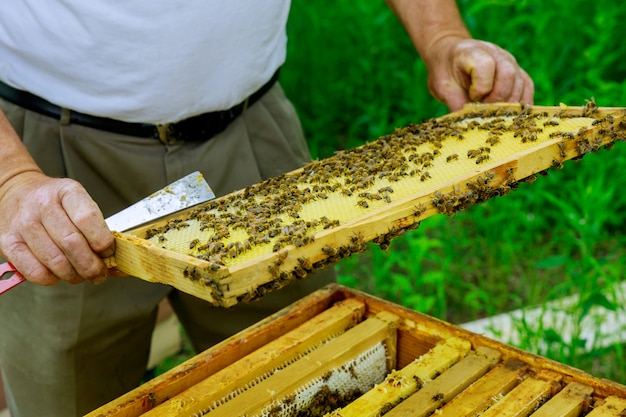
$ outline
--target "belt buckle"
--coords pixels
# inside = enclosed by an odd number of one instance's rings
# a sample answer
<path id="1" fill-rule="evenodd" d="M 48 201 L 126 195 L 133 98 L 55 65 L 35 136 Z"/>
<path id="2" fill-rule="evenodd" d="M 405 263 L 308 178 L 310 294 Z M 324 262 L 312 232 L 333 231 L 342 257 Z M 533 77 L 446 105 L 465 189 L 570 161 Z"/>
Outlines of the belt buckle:
<path id="1" fill-rule="evenodd" d="M 172 135 L 173 131 L 171 122 L 170 123 L 162 124 L 156 125 L 156 129 L 158 134 L 159 141 L 165 145 L 171 145 L 177 142 L 177 138 Z"/>

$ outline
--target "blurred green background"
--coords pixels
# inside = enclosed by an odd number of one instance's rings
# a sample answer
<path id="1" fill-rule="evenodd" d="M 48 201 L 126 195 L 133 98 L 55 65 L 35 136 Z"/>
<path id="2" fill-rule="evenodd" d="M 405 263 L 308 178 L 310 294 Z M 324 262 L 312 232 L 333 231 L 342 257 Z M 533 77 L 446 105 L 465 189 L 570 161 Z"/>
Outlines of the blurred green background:
<path id="1" fill-rule="evenodd" d="M 530 329 L 523 320 L 517 323 L 525 337 L 515 343 L 523 348 L 565 362 L 599 376 L 626 383 L 625 341 L 607 347 L 595 342 L 591 349 L 582 349 L 589 337 L 580 331 L 580 325 L 598 306 L 610 312 L 623 309 L 615 287 L 623 277 L 625 248 L 623 214 L 626 204 L 626 181 L 622 175 L 626 157 L 626 145 L 619 143 L 612 150 L 586 156 L 582 162 L 567 162 L 563 168 L 502 198 L 496 198 L 450 217 L 439 215 L 425 220 L 420 228 L 394 241 L 387 252 L 372 245 L 365 254 L 343 260 L 337 267 L 342 283 L 457 324 L 526 306 L 546 305 L 547 301 L 578 293 L 580 298 L 567 312 L 575 323 L 572 340 L 564 340 L 557 328 Z M 288 28 L 289 43 L 288 60 L 281 75 L 281 83 L 297 109 L 315 158 L 329 157 L 335 150 L 354 147 L 390 132 L 397 127 L 447 113 L 447 108 L 430 97 L 426 87 L 426 71 L 402 27 L 383 1 L 293 1 Z M 535 105 L 582 105 L 592 96 L 600 106 L 626 106 L 626 9 L 619 2 L 604 0 L 459 0 L 458 4 L 473 36 L 499 44 L 512 53 L 535 81 Z"/>

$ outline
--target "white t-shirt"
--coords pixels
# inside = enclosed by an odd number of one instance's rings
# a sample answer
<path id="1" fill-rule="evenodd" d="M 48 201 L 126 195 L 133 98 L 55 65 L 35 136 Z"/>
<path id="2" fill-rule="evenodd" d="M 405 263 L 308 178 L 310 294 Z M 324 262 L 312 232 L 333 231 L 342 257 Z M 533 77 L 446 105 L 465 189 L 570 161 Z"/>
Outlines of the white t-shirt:
<path id="1" fill-rule="evenodd" d="M 0 0 L 0 80 L 15 87 L 29 91 L 60 106 L 90 114 L 134 122 L 157 123 L 173 122 L 196 114 L 229 108 L 241 101 L 264 84 L 284 61 L 286 52 L 286 26 L 290 0 L 128 0 L 118 1 L 96 0 Z"/>

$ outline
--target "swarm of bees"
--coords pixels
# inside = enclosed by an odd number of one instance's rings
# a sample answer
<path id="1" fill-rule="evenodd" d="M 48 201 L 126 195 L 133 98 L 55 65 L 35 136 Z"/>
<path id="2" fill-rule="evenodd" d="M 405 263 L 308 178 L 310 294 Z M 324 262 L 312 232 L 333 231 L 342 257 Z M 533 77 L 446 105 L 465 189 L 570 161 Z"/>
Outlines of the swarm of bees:
<path id="1" fill-rule="evenodd" d="M 333 263 L 346 256 L 364 251 L 369 240 L 386 249 L 392 239 L 417 226 L 429 211 L 451 214 L 494 196 L 504 195 L 516 188 L 519 181 L 533 181 L 536 177 L 517 178 L 516 168 L 510 164 L 503 172 L 499 163 L 515 154 L 532 148 L 543 142 L 555 141 L 552 167 L 561 168 L 566 159 L 580 159 L 586 152 L 594 152 L 606 145 L 625 138 L 626 124 L 622 117 L 600 112 L 592 100 L 586 106 L 549 112 L 529 106 L 493 106 L 409 125 L 355 149 L 339 151 L 332 157 L 311 162 L 299 170 L 268 179 L 238 192 L 199 206 L 184 217 L 173 220 L 161 227 L 148 230 L 145 238 L 165 248 L 205 260 L 216 270 L 251 261 L 259 257 L 274 254 L 274 262 L 268 266 L 268 273 L 282 284 L 268 283 L 267 288 L 260 287 L 250 298 L 256 298 L 292 279 L 300 279 L 315 269 Z M 414 208 L 411 220 L 373 237 L 356 234 L 340 245 L 322 245 L 315 257 L 304 256 L 297 249 L 312 245 L 319 234 L 338 228 L 364 215 L 379 211 L 431 191 L 430 203 L 425 205 L 423 198 Z M 471 173 L 479 173 L 471 180 L 455 184 L 451 191 L 437 191 L 437 185 L 447 184 Z M 296 257 L 286 272 L 282 266 L 287 255 Z"/>

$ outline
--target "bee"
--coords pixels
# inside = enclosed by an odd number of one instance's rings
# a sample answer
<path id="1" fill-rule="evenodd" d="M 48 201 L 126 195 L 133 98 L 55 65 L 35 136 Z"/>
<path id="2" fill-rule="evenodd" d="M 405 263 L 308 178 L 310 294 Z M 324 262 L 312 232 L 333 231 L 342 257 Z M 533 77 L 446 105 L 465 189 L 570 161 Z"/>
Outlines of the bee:
<path id="1" fill-rule="evenodd" d="M 499 135 L 495 135 L 491 134 L 490 135 L 486 140 L 486 143 L 491 146 L 495 145 L 500 142 L 500 138 Z"/>
<path id="2" fill-rule="evenodd" d="M 478 127 L 480 126 L 479 122 L 473 120 L 467 123 L 467 129 L 479 128 Z"/>
<path id="3" fill-rule="evenodd" d="M 454 160 L 458 160 L 459 157 L 458 154 L 452 154 L 448 156 L 447 155 L 446 162 L 450 162 Z"/>
<path id="4" fill-rule="evenodd" d="M 608 114 L 605 118 L 605 119 L 609 124 L 613 124 L 614 122 L 614 117 L 610 114 Z"/>
<path id="5" fill-rule="evenodd" d="M 199 274 L 195 267 L 190 269 L 187 266 L 183 272 L 183 276 L 192 280 L 196 280 L 199 278 Z"/>
<path id="6" fill-rule="evenodd" d="M 490 158 L 488 155 L 480 155 L 476 160 L 476 164 L 479 164 L 487 162 Z"/>
<path id="7" fill-rule="evenodd" d="M 324 224 L 324 229 L 327 229 L 332 228 L 338 226 L 339 226 L 340 222 L 339 220 L 331 220 Z"/>
<path id="8" fill-rule="evenodd" d="M 531 142 L 535 142 L 537 139 L 537 134 L 534 132 L 524 132 L 522 135 L 522 137 L 521 142 L 524 143 Z"/>
<path id="9" fill-rule="evenodd" d="M 468 149 L 467 156 L 469 158 L 477 158 L 482 153 L 480 150 L 476 149 L 470 149 L 469 151 Z"/>
<path id="10" fill-rule="evenodd" d="M 177 222 L 176 229 L 179 230 L 183 228 L 188 227 L 189 227 L 189 224 L 185 222 L 179 222 L 178 224 Z"/>
<path id="11" fill-rule="evenodd" d="M 348 246 L 348 249 L 353 253 L 357 253 L 362 252 L 365 250 L 366 246 L 362 235 L 361 234 L 357 234 L 350 237 L 350 242 Z"/>
<path id="12" fill-rule="evenodd" d="M 559 142 L 558 145 L 560 152 L 560 157 L 562 158 L 566 158 L 567 154 L 566 146 L 565 142 Z"/>
<path id="13" fill-rule="evenodd" d="M 307 258 L 299 257 L 297 260 L 301 267 L 306 270 L 311 271 L 313 268 L 311 261 Z"/>
<path id="14" fill-rule="evenodd" d="M 513 167 L 508 167 L 506 171 L 506 179 L 507 183 L 509 181 L 514 180 L 515 168 Z"/>
<path id="15" fill-rule="evenodd" d="M 596 103 L 594 98 L 593 97 L 590 99 L 586 100 L 586 102 L 585 107 L 583 112 L 583 116 L 588 117 L 589 117 L 598 111 L 598 107 Z"/>
<path id="16" fill-rule="evenodd" d="M 365 200 L 361 200 L 357 202 L 357 205 L 363 208 L 369 208 L 369 205 L 367 201 Z"/>
<path id="17" fill-rule="evenodd" d="M 444 396 L 443 393 L 437 393 L 430 399 L 434 402 L 438 402 L 442 400 L 443 400 Z"/>
<path id="18" fill-rule="evenodd" d="M 390 374 L 386 379 L 386 383 L 395 388 L 399 388 L 406 384 L 407 382 L 402 375 L 400 375 Z"/>
<path id="19" fill-rule="evenodd" d="M 421 175 L 420 181 L 422 182 L 426 181 L 426 180 L 431 178 L 430 172 L 426 171 Z"/>
<path id="20" fill-rule="evenodd" d="M 225 239 L 229 237 L 230 235 L 230 234 L 229 230 L 225 227 L 216 230 L 215 237 L 217 239 Z"/>
<path id="21" fill-rule="evenodd" d="M 337 255 L 338 252 L 337 249 L 333 248 L 329 246 L 325 246 L 321 248 L 323 249 L 322 250 L 326 255 L 333 256 Z"/>
<path id="22" fill-rule="evenodd" d="M 189 249 L 193 249 L 197 246 L 200 241 L 199 239 L 193 239 L 190 243 L 189 245 Z"/>
<path id="23" fill-rule="evenodd" d="M 426 211 L 426 207 L 424 204 L 420 203 L 419 205 L 414 207 L 414 209 L 413 216 L 418 217 L 419 217 Z"/>
<path id="24" fill-rule="evenodd" d="M 379 193 L 385 193 L 383 192 L 393 193 L 394 191 L 392 187 L 388 186 L 387 187 L 383 187 L 378 190 Z"/>
<path id="25" fill-rule="evenodd" d="M 307 273 L 307 271 L 300 266 L 298 265 L 296 265 L 293 271 L 297 278 L 302 278 L 306 277 Z"/>
<path id="26" fill-rule="evenodd" d="M 556 168 L 557 169 L 562 169 L 563 167 L 563 163 L 555 159 L 553 159 L 552 162 L 552 167 Z"/>
<path id="27" fill-rule="evenodd" d="M 544 122 L 544 127 L 549 126 L 558 126 L 559 124 L 559 122 L 557 120 L 554 119 Z"/>
<path id="28" fill-rule="evenodd" d="M 358 378 L 358 376 L 355 369 L 354 364 L 350 364 L 349 368 L 348 366 L 348 371 L 352 377 L 353 378 Z"/>

